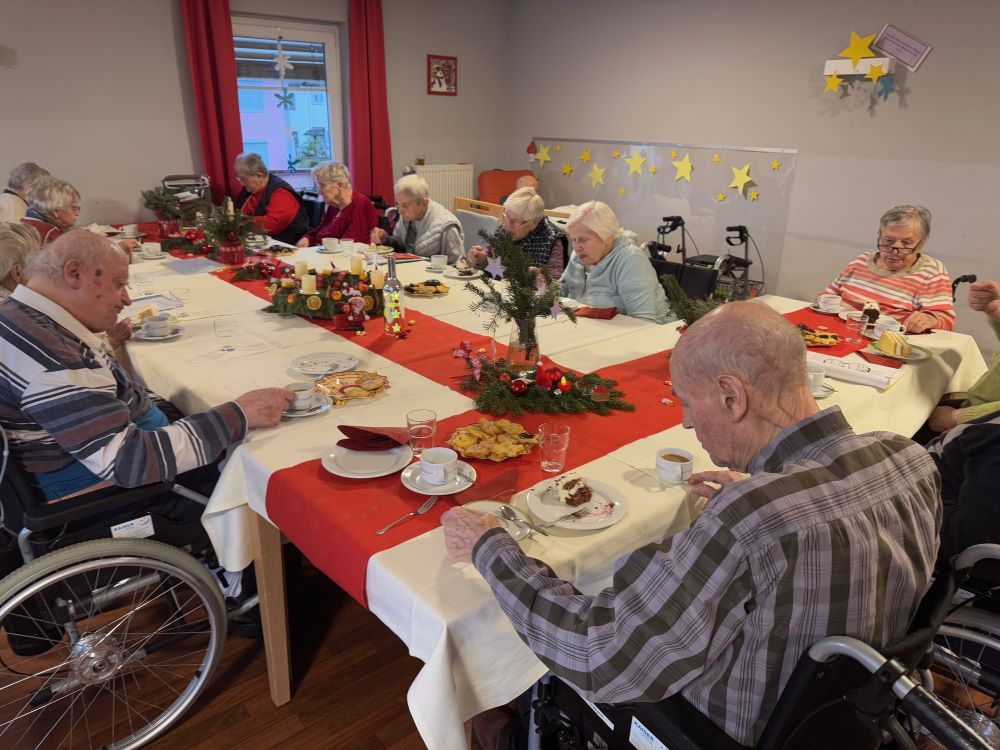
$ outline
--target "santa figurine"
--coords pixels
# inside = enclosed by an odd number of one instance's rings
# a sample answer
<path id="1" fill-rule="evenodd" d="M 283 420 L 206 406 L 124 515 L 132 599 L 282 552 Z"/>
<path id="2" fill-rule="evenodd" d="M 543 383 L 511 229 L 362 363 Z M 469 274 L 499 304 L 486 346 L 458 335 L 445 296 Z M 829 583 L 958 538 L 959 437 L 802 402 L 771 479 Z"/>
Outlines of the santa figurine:
<path id="1" fill-rule="evenodd" d="M 357 330 L 363 329 L 363 324 L 368 318 L 364 308 L 364 301 L 360 293 L 354 290 L 348 302 L 349 310 L 347 314 L 347 322 L 352 327 L 357 326 Z"/>

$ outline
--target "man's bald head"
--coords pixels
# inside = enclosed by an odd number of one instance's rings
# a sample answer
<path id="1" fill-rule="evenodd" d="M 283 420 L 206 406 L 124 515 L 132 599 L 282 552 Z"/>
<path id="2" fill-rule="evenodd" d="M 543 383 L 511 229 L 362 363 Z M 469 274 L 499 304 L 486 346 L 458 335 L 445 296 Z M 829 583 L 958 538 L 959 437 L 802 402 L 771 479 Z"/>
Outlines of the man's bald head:
<path id="1" fill-rule="evenodd" d="M 515 181 L 515 190 L 527 187 L 529 187 L 537 191 L 539 187 L 539 180 L 533 175 L 522 175 Z"/>
<path id="2" fill-rule="evenodd" d="M 78 260 L 85 268 L 97 270 L 112 263 L 128 262 L 128 255 L 118 245 L 102 235 L 82 229 L 68 232 L 31 254 L 28 259 L 28 277 L 38 274 L 52 282 L 58 283 L 63 277 L 66 264 L 72 260 Z"/>

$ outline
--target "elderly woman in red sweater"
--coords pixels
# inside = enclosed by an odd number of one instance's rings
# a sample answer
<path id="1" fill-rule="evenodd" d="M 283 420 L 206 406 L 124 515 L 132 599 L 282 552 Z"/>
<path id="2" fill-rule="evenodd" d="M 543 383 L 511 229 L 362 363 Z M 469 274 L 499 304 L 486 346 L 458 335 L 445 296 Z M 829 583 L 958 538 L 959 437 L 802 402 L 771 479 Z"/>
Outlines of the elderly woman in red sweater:
<path id="1" fill-rule="evenodd" d="M 881 217 L 876 251 L 862 254 L 849 263 L 822 293 L 840 296 L 845 306 L 859 309 L 868 301 L 876 302 L 884 314 L 898 320 L 908 333 L 920 333 L 933 329 L 952 330 L 956 319 L 953 307 L 950 279 L 943 263 L 922 253 L 930 232 L 931 212 L 923 207 L 900 205 L 889 210 Z"/>
<path id="2" fill-rule="evenodd" d="M 377 211 L 369 198 L 353 189 L 348 169 L 342 163 L 328 162 L 314 168 L 313 173 L 328 209 L 318 227 L 306 233 L 296 244 L 300 247 L 307 247 L 321 244 L 324 238 L 348 239 L 363 243 L 368 243 L 372 229 L 378 226 L 379 220 Z"/>

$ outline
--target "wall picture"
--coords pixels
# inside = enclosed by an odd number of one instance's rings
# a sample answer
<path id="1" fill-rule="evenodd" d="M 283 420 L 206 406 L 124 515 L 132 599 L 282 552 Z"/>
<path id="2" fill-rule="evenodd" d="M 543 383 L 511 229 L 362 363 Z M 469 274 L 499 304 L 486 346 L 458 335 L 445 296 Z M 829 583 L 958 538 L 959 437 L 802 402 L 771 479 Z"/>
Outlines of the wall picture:
<path id="1" fill-rule="evenodd" d="M 434 95 L 457 96 L 457 57 L 428 54 L 427 59 L 427 94 Z"/>

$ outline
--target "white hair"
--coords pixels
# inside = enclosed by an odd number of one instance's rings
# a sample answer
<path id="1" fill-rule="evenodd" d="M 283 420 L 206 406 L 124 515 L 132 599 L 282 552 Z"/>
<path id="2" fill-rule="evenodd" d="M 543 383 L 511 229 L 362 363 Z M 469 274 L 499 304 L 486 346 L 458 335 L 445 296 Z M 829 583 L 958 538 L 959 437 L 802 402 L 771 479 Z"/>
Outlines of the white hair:
<path id="1" fill-rule="evenodd" d="M 921 244 L 929 237 L 931 226 L 931 212 L 924 206 L 898 205 L 885 212 L 880 219 L 880 233 L 887 227 L 912 222 L 917 226 L 921 234 Z"/>
<path id="2" fill-rule="evenodd" d="M 325 183 L 339 183 L 344 187 L 351 187 L 351 181 L 350 174 L 347 168 L 344 164 L 330 161 L 319 165 L 313 168 L 312 173 L 318 182 Z"/>
<path id="3" fill-rule="evenodd" d="M 14 268 L 24 269 L 28 258 L 31 253 L 39 248 L 40 240 L 38 232 L 31 226 L 16 222 L 0 223 L 0 282 L 6 281 Z"/>
<path id="4" fill-rule="evenodd" d="M 54 281 L 61 281 L 64 267 L 69 260 L 78 259 L 88 268 L 97 268 L 115 255 L 128 261 L 128 254 L 120 246 L 104 236 L 82 229 L 70 231 L 28 255 L 27 272 L 28 277 L 38 274 Z"/>
<path id="5" fill-rule="evenodd" d="M 237 156 L 234 163 L 234 169 L 238 175 L 245 176 L 258 174 L 266 176 L 269 172 L 261 156 L 256 153 L 244 153 Z"/>
<path id="6" fill-rule="evenodd" d="M 544 201 L 532 187 L 523 187 L 510 194 L 504 202 L 504 208 L 516 213 L 524 223 L 528 223 L 542 218 L 544 214 Z"/>
<path id="7" fill-rule="evenodd" d="M 605 203 L 595 200 L 580 205 L 573 213 L 567 221 L 567 229 L 572 231 L 575 226 L 581 224 L 592 231 L 605 242 L 617 239 L 623 230 L 613 210 Z"/>
<path id="8" fill-rule="evenodd" d="M 55 210 L 69 207 L 74 202 L 80 200 L 80 192 L 69 183 L 56 177 L 47 176 L 40 178 L 32 183 L 27 196 L 27 203 L 32 208 L 46 216 L 51 216 Z"/>
<path id="9" fill-rule="evenodd" d="M 7 182 L 7 187 L 11 190 L 23 195 L 30 187 L 33 182 L 39 178 L 51 175 L 47 170 L 35 163 L 27 162 L 18 165 L 10 172 Z"/>
<path id="10" fill-rule="evenodd" d="M 408 195 L 418 201 L 423 202 L 429 200 L 429 188 L 428 184 L 424 178 L 417 174 L 409 174 L 403 176 L 395 183 L 394 190 L 396 194 L 403 194 Z"/>

